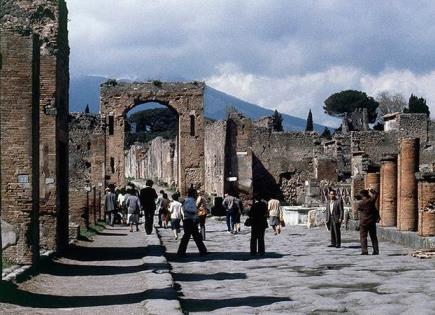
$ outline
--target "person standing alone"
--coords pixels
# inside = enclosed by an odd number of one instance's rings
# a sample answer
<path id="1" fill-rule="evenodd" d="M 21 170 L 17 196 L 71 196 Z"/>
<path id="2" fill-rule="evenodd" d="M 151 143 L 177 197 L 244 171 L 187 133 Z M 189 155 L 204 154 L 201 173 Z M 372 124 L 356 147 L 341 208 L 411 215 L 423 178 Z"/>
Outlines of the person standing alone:
<path id="1" fill-rule="evenodd" d="M 326 223 L 330 231 L 331 235 L 331 244 L 327 247 L 332 247 L 341 248 L 341 223 L 343 222 L 344 212 L 343 207 L 341 201 L 337 199 L 335 190 L 331 189 L 329 192 L 329 199 L 326 204 Z"/>
<path id="2" fill-rule="evenodd" d="M 372 242 L 373 250 L 373 255 L 379 255 L 379 248 L 377 236 L 376 231 L 376 223 L 379 222 L 380 218 L 378 210 L 376 206 L 376 202 L 378 194 L 375 190 L 371 189 L 369 190 L 363 190 L 360 192 L 361 200 L 356 202 L 357 208 L 359 214 L 360 230 L 360 241 L 362 250 L 361 255 L 368 255 L 368 250 L 367 237 L 369 233 Z"/>
<path id="3" fill-rule="evenodd" d="M 267 227 L 267 219 L 268 211 L 266 203 L 258 196 L 254 196 L 254 201 L 252 206 L 249 212 L 248 211 L 248 216 L 251 222 L 251 228 L 250 251 L 251 256 L 255 256 L 258 252 L 261 257 L 265 254 L 265 244 L 264 240 L 265 230 Z"/>

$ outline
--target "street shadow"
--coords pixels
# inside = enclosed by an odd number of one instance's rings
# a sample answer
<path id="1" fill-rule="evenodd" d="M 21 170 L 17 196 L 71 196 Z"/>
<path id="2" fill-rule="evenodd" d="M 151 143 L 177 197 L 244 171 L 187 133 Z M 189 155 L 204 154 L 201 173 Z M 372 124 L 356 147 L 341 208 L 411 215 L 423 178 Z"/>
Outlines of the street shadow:
<path id="1" fill-rule="evenodd" d="M 245 306 L 254 307 L 259 307 L 279 302 L 287 302 L 292 301 L 290 298 L 286 297 L 260 296 L 249 296 L 247 297 L 236 298 L 222 299 L 188 299 L 180 298 L 180 302 L 183 310 L 188 313 L 191 312 L 209 312 L 224 308 Z"/>
<path id="2" fill-rule="evenodd" d="M 147 247 L 131 247 L 127 248 L 111 247 L 88 247 L 72 246 L 69 251 L 64 254 L 64 257 L 67 258 L 80 261 L 93 261 L 116 260 L 126 260 L 139 259 L 147 255 L 148 252 Z"/>
<path id="3" fill-rule="evenodd" d="M 129 234 L 125 233 L 112 233 L 100 232 L 96 232 L 97 235 L 104 236 L 126 236 Z"/>
<path id="4" fill-rule="evenodd" d="M 175 253 L 167 253 L 166 256 L 168 261 L 175 262 L 206 261 L 225 260 L 234 261 L 246 261 L 254 259 L 271 259 L 269 258 L 278 259 L 286 256 L 275 252 L 266 252 L 264 256 L 251 256 L 249 252 L 210 252 L 205 256 L 201 256 L 197 253 L 187 253 L 185 257 L 180 257 Z"/>
<path id="5" fill-rule="evenodd" d="M 96 296 L 98 295 L 86 296 L 65 296 L 45 294 L 35 293 L 25 291 L 13 284 L 8 282 L 2 282 L 0 285 L 0 302 L 5 303 L 34 308 L 47 308 L 51 309 L 62 308 L 74 308 L 99 306 L 124 305 L 138 303 L 142 302 L 147 299 L 163 299 L 172 300 L 176 298 L 174 291 L 172 288 L 146 290 L 142 292 L 127 294 L 106 295 Z"/>
<path id="6" fill-rule="evenodd" d="M 109 275 L 128 274 L 140 272 L 148 270 L 156 271 L 163 270 L 167 270 L 167 265 L 162 263 L 147 263 L 139 265 L 131 266 L 103 266 L 83 265 L 65 264 L 56 262 L 52 262 L 40 270 L 40 274 L 46 274 L 65 277 L 84 276 L 102 276 Z"/>
<path id="7" fill-rule="evenodd" d="M 218 272 L 220 273 L 209 274 L 205 274 L 183 273 L 177 273 L 173 274 L 174 281 L 187 282 L 195 281 L 212 280 L 231 280 L 246 279 L 247 275 L 244 273 L 234 273 Z"/>

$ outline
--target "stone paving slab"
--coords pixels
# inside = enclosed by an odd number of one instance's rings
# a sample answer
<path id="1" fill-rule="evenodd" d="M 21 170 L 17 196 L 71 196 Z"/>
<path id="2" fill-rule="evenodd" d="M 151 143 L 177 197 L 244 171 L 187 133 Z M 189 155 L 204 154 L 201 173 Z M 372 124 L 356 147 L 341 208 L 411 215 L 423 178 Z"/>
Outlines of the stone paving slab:
<path id="1" fill-rule="evenodd" d="M 176 314 L 180 314 L 180 306 L 175 293 L 172 280 L 160 241 L 155 233 L 147 237 L 143 231 L 130 233 L 128 227 L 117 226 L 109 227 L 98 235 L 93 242 L 79 242 L 78 246 L 69 252 L 67 256 L 56 260 L 49 264 L 35 277 L 17 285 L 10 283 L 2 284 L 0 297 L 0 314 Z"/>
<path id="2" fill-rule="evenodd" d="M 337 313 L 362 314 L 435 314 L 435 260 L 419 260 L 409 255 L 413 250 L 392 243 L 380 242 L 380 256 L 361 256 L 358 235 L 353 231 L 343 231 L 343 246 L 339 249 L 326 247 L 329 243 L 329 232 L 323 227 L 310 229 L 300 226 L 285 227 L 280 235 L 274 236 L 269 228 L 266 233 L 266 256 L 253 258 L 249 254 L 250 229 L 245 227 L 239 235 L 227 234 L 224 222 L 212 218 L 207 221 L 207 240 L 205 244 L 210 252 L 208 256 L 200 257 L 194 242 L 190 240 L 187 258 L 177 258 L 176 253 L 179 241 L 174 240 L 170 230 L 158 229 L 165 247 L 182 308 L 185 313 L 206 314 L 324 314 Z"/>

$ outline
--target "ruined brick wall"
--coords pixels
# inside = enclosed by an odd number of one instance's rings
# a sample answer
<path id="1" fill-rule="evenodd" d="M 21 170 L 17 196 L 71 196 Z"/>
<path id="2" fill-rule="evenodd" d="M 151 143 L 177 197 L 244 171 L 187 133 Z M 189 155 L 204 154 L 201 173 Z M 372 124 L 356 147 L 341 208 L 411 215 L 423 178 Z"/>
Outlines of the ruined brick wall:
<path id="1" fill-rule="evenodd" d="M 330 182 L 337 182 L 338 178 L 337 169 L 337 161 L 335 158 L 327 157 L 316 157 L 313 162 L 314 172 L 314 178 L 318 180 L 318 181 L 325 180 L 329 181 Z"/>
<path id="2" fill-rule="evenodd" d="M 19 236 L 18 243 L 6 249 L 3 255 L 10 260 L 20 264 L 28 264 L 37 261 L 39 256 L 39 136 L 39 66 L 40 56 L 38 38 L 32 35 L 24 35 L 15 31 L 7 31 L 3 29 L 0 34 L 2 63 L 0 74 L 0 80 L 1 144 L 1 219 L 17 228 Z"/>
<path id="3" fill-rule="evenodd" d="M 224 195 L 225 175 L 225 158 L 226 136 L 226 132 L 227 126 L 226 121 L 217 121 L 215 122 L 206 123 L 205 132 L 205 142 L 204 146 L 205 158 L 205 181 L 204 186 L 207 193 L 222 197 Z"/>
<path id="4" fill-rule="evenodd" d="M 145 172 L 143 166 L 145 165 L 147 150 L 147 145 L 141 144 L 135 144 L 130 146 L 129 150 L 126 150 L 125 165 L 125 178 L 142 179 L 146 179 Z"/>
<path id="5" fill-rule="evenodd" d="M 121 184 L 125 182 L 124 159 L 125 115 L 129 110 L 137 105 L 148 102 L 157 102 L 167 106 L 178 113 L 179 121 L 179 131 L 178 136 L 179 142 L 177 155 L 178 159 L 178 176 L 179 188 L 182 194 L 186 193 L 191 184 L 200 190 L 204 185 L 204 103 L 203 96 L 205 84 L 198 82 L 187 83 L 153 82 L 148 82 L 127 84 L 114 81 L 109 81 L 101 85 L 101 102 L 100 111 L 109 126 L 109 130 L 106 134 L 106 184 L 111 183 Z"/>
<path id="6" fill-rule="evenodd" d="M 252 180 L 253 176 L 253 156 L 252 152 L 253 138 L 252 132 L 253 128 L 253 124 L 251 120 L 238 113 L 234 112 L 229 115 L 226 126 L 225 161 L 225 177 L 233 179 L 225 181 L 225 190 L 228 191 L 232 190 L 238 194 L 240 199 L 244 201 L 251 200 L 253 191 L 253 184 Z"/>
<path id="7" fill-rule="evenodd" d="M 351 173 L 351 157 L 352 159 L 351 141 L 349 135 L 345 134 L 338 133 L 333 136 L 333 139 L 329 141 L 325 141 L 323 145 L 323 151 L 326 156 L 332 157 L 336 159 L 337 163 L 337 173 L 338 177 L 343 179 L 350 177 Z"/>
<path id="8" fill-rule="evenodd" d="M 420 143 L 426 143 L 428 136 L 428 125 L 429 121 L 427 115 L 423 113 L 419 114 L 420 113 L 402 113 L 397 117 L 400 138 L 410 137 L 411 138 L 420 138 Z"/>
<path id="9" fill-rule="evenodd" d="M 45 249 L 60 249 L 66 246 L 68 237 L 65 233 L 68 226 L 68 135 L 67 125 L 69 106 L 68 102 L 69 78 L 69 52 L 67 22 L 67 9 L 65 1 L 39 0 L 32 1 L 16 0 L 3 0 L 0 21 L 4 28 L 14 30 L 22 34 L 34 33 L 39 35 L 40 41 L 40 167 L 40 219 L 41 247 Z"/>
<path id="10" fill-rule="evenodd" d="M 283 175 L 290 176 L 297 173 L 301 180 L 308 179 L 314 177 L 313 170 L 313 154 L 321 145 L 320 137 L 317 133 L 293 132 L 272 132 L 266 128 L 254 128 L 252 133 L 253 167 L 253 179 L 254 193 L 258 191 L 262 191 L 274 193 L 279 193 L 279 187 L 280 179 Z"/>
<path id="11" fill-rule="evenodd" d="M 83 225 L 84 221 L 82 216 L 84 208 L 93 204 L 93 195 L 88 191 L 95 187 L 97 195 L 100 193 L 103 194 L 104 162 L 104 138 L 103 127 L 101 124 L 101 119 L 99 115 L 80 113 L 71 113 L 69 117 L 69 174 L 69 212 L 70 222 L 81 225 Z M 94 209 L 89 209 L 92 214 Z M 88 198 L 91 199 L 88 205 Z"/>

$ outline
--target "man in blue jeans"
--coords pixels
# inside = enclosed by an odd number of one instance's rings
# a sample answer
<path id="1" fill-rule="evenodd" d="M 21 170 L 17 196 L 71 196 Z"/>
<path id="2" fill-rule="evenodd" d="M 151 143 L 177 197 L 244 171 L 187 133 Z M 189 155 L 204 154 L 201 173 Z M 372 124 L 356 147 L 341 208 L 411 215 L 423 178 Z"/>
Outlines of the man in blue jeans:
<path id="1" fill-rule="evenodd" d="M 236 218 L 236 215 L 239 210 L 239 202 L 237 198 L 236 199 L 230 191 L 229 193 L 225 194 L 225 197 L 222 203 L 223 206 L 226 210 L 226 214 L 227 228 L 229 233 L 235 234 L 237 233 L 234 229 L 235 222 Z"/>

